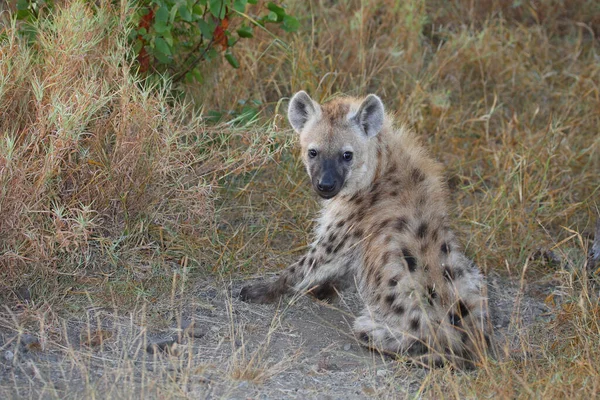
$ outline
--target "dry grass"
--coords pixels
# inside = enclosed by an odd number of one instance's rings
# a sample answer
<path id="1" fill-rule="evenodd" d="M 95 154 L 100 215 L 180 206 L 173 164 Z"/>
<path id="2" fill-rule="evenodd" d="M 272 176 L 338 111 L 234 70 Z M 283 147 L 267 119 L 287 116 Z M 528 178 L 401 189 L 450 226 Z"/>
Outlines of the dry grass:
<path id="1" fill-rule="evenodd" d="M 498 361 L 489 361 L 474 374 L 457 374 L 441 369 L 425 376 L 419 391 L 426 397 L 483 397 L 596 398 L 600 391 L 600 339 L 597 278 L 584 266 L 593 226 L 599 216 L 600 168 L 600 4 L 591 0 L 490 1 L 384 0 L 314 1 L 289 3 L 290 13 L 301 17 L 302 29 L 297 35 L 263 34 L 235 49 L 242 66 L 239 70 L 209 65 L 204 86 L 186 88 L 187 95 L 203 110 L 235 110 L 241 101 L 259 100 L 265 107 L 258 121 L 246 126 L 207 126 L 191 105 L 174 99 L 167 79 L 153 87 L 131 75 L 124 43 L 128 8 L 96 10 L 74 3 L 40 26 L 40 39 L 35 49 L 26 47 L 4 13 L 0 60 L 0 259 L 2 296 L 13 305 L 21 288 L 28 289 L 27 314 L 77 312 L 91 304 L 107 304 L 161 321 L 150 309 L 169 310 L 175 293 L 204 271 L 222 274 L 279 270 L 300 253 L 310 237 L 311 220 L 317 207 L 296 156 L 286 147 L 294 139 L 285 123 L 283 98 L 302 88 L 321 101 L 341 93 L 357 95 L 375 92 L 417 131 L 446 168 L 453 193 L 457 229 L 463 234 L 468 252 L 488 272 L 506 274 L 526 285 L 540 282 L 551 288 L 542 294 L 553 311 L 533 332 L 523 326 Z M 259 379 L 269 376 L 258 353 L 233 353 L 230 379 Z M 176 386 L 174 397 L 194 396 L 173 380 L 173 386 L 156 387 L 156 395 Z M 544 263 L 532 255 L 551 250 L 559 262 Z M 22 321 L 10 329 L 25 330 L 27 325 Z M 37 325 L 42 337 L 50 324 Z"/>

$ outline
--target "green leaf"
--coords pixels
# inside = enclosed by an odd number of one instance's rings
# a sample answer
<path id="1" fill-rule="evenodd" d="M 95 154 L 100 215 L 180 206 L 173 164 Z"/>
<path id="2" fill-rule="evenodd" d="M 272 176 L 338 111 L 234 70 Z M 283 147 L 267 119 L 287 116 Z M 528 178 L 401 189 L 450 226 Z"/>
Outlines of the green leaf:
<path id="1" fill-rule="evenodd" d="M 276 22 L 278 21 L 278 17 L 276 13 L 272 12 L 268 12 L 270 13 L 267 16 L 267 20 L 272 22 Z"/>
<path id="2" fill-rule="evenodd" d="M 254 5 L 256 5 L 258 2 L 258 0 L 248 0 L 248 3 Z"/>
<path id="3" fill-rule="evenodd" d="M 17 10 L 21 11 L 22 10 L 27 10 L 29 7 L 29 0 L 18 0 L 17 3 Z"/>
<path id="4" fill-rule="evenodd" d="M 283 22 L 282 29 L 287 32 L 296 32 L 298 29 L 300 25 L 299 21 L 294 17 L 289 15 L 285 15 Z"/>
<path id="5" fill-rule="evenodd" d="M 192 12 L 193 16 L 199 19 L 201 19 L 203 14 L 204 14 L 204 6 L 201 6 L 197 4 L 195 4 L 192 8 Z"/>
<path id="6" fill-rule="evenodd" d="M 155 48 L 159 54 L 161 54 L 165 56 L 171 56 L 171 50 L 169 45 L 163 38 L 159 37 L 158 37 L 156 38 L 155 39 Z"/>
<path id="7" fill-rule="evenodd" d="M 164 40 L 166 41 L 170 48 L 172 48 L 174 44 L 174 40 L 171 31 L 167 31 L 169 32 L 165 32 L 163 36 Z"/>
<path id="8" fill-rule="evenodd" d="M 233 68 L 239 68 L 240 65 L 239 62 L 232 53 L 228 52 L 225 53 L 225 58 Z"/>
<path id="9" fill-rule="evenodd" d="M 211 59 L 213 59 L 217 57 L 219 53 L 218 54 L 217 50 L 211 47 L 207 53 L 206 58 L 210 60 Z"/>
<path id="10" fill-rule="evenodd" d="M 194 68 L 186 74 L 186 80 L 189 82 L 196 82 L 202 84 L 204 80 L 203 76 L 199 68 Z"/>
<path id="11" fill-rule="evenodd" d="M 234 0 L 233 5 L 234 10 L 235 10 L 242 13 L 245 12 L 246 6 L 248 2 L 248 0 Z"/>
<path id="12" fill-rule="evenodd" d="M 201 18 L 198 22 L 199 27 L 203 37 L 208 40 L 212 40 L 213 34 L 215 27 L 213 22 L 209 20 L 210 21 L 206 21 L 202 19 Z"/>
<path id="13" fill-rule="evenodd" d="M 252 28 L 249 26 L 241 26 L 237 31 L 238 36 L 242 38 L 252 38 L 253 36 Z"/>
<path id="14" fill-rule="evenodd" d="M 155 32 L 159 34 L 163 34 L 169 31 L 170 31 L 171 27 L 162 23 L 155 23 L 153 27 L 154 27 Z"/>
<path id="15" fill-rule="evenodd" d="M 166 6 L 163 5 L 157 10 L 154 18 L 155 22 L 155 24 L 159 24 L 166 25 L 169 17 L 169 12 Z"/>
<path id="16" fill-rule="evenodd" d="M 183 5 L 179 7 L 178 12 L 182 20 L 189 22 L 193 21 L 192 20 L 192 15 L 186 5 Z"/>
<path id="17" fill-rule="evenodd" d="M 209 9 L 212 15 L 221 20 L 225 17 L 226 9 L 227 2 L 224 0 L 209 0 Z"/>
<path id="18" fill-rule="evenodd" d="M 285 15 L 286 15 L 285 10 L 281 7 L 272 2 L 271 2 L 267 4 L 267 9 L 269 9 L 269 10 L 277 15 L 277 21 L 282 21 Z"/>

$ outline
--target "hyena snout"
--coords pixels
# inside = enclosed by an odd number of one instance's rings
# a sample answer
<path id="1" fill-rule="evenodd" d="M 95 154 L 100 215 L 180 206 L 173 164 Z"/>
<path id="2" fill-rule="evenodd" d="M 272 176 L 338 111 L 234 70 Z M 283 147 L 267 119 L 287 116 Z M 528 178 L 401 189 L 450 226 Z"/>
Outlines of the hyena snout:
<path id="1" fill-rule="evenodd" d="M 326 174 L 313 180 L 313 186 L 318 195 L 324 199 L 328 199 L 332 198 L 339 193 L 342 187 L 343 182 L 341 178 L 330 174 Z"/>
<path id="2" fill-rule="evenodd" d="M 331 162 L 325 162 L 319 167 L 313 168 L 312 179 L 313 188 L 319 196 L 325 199 L 330 199 L 339 193 L 343 186 L 345 178 L 344 171 L 339 171 L 335 164 Z"/>

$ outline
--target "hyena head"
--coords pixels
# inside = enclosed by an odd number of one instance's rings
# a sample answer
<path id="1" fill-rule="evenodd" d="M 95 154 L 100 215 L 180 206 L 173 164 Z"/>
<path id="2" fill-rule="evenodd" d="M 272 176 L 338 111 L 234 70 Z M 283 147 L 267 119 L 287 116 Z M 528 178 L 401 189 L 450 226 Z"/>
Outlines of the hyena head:
<path id="1" fill-rule="evenodd" d="M 371 94 L 361 101 L 349 98 L 344 98 L 320 105 L 309 97 L 306 92 L 300 91 L 292 97 L 288 110 L 288 118 L 295 131 L 299 133 L 303 159 L 313 187 L 319 196 L 325 199 L 330 199 L 340 193 L 352 193 L 368 184 L 373 178 L 377 144 L 373 138 L 382 130 L 385 118 L 384 107 L 378 96 Z"/>

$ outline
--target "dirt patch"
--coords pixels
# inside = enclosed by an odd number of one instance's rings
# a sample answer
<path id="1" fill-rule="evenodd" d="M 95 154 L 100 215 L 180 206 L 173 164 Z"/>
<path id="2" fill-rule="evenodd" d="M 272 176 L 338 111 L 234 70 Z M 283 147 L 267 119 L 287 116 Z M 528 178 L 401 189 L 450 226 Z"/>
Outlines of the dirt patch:
<path id="1" fill-rule="evenodd" d="M 246 304 L 235 298 L 242 286 L 248 282 L 207 280 L 197 285 L 178 313 L 172 314 L 169 329 L 155 329 L 145 324 L 143 309 L 125 316 L 110 310 L 89 309 L 81 320 L 58 320 L 62 326 L 45 326 L 43 336 L 18 324 L 18 311 L 4 312 L 0 321 L 0 395 L 4 398 L 87 398 L 93 395 L 114 398 L 176 398 L 287 399 L 291 398 L 354 399 L 367 397 L 404 397 L 418 392 L 428 371 L 369 351 L 358 345 L 351 333 L 352 320 L 362 306 L 356 291 L 343 292 L 343 297 L 332 304 L 322 303 L 304 296 L 286 299 L 277 305 Z M 504 349 L 502 357 L 518 356 L 522 342 L 549 315 L 543 299 L 551 286 L 528 285 L 520 281 L 493 275 L 488 278 L 491 314 L 497 343 Z"/>

